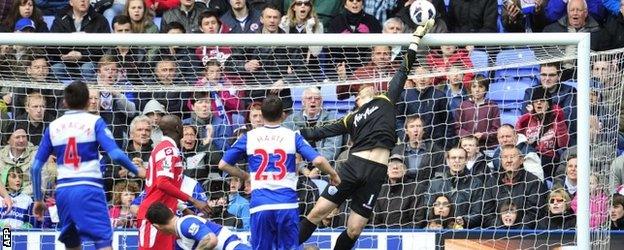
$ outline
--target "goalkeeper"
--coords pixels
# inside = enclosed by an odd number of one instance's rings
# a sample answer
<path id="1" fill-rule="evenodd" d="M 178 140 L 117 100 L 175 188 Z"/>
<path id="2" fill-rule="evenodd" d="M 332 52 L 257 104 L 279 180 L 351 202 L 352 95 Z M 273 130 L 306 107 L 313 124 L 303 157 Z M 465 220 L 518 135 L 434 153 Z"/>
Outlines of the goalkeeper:
<path id="1" fill-rule="evenodd" d="M 421 39 L 435 23 L 432 18 L 413 32 L 414 39 L 410 45 L 400 68 L 390 82 L 387 96 L 381 95 L 376 96 L 373 86 L 361 88 L 356 98 L 357 109 L 334 123 L 319 127 L 305 128 L 300 131 L 302 136 L 309 141 L 314 141 L 348 133 L 351 137 L 353 142 L 348 159 L 339 170 L 339 176 L 342 181 L 337 187 L 333 186 L 327 187 L 310 213 L 300 222 L 299 244 L 304 243 L 311 235 L 324 217 L 348 198 L 352 198 L 351 209 L 347 224 L 347 229 L 340 234 L 334 249 L 351 249 L 371 216 L 375 202 L 382 184 L 386 182 L 387 168 L 390 152 L 396 142 L 396 117 L 395 104 L 403 91 L 405 82 L 415 60 L 417 48 Z"/>

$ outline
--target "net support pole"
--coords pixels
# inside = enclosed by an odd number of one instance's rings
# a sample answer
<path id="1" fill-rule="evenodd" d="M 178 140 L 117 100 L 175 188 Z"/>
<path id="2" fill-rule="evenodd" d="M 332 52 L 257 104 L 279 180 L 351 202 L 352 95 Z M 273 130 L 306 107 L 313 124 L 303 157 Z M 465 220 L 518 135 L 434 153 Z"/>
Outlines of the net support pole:
<path id="1" fill-rule="evenodd" d="M 577 125 L 577 152 L 578 170 L 577 197 L 578 205 L 576 225 L 577 249 L 590 249 L 591 244 L 590 231 L 590 195 L 589 178 L 591 170 L 590 159 L 590 129 L 589 125 L 590 111 L 590 33 L 583 33 L 577 45 L 577 54 L 578 58 L 577 63 L 578 90 L 577 99 L 577 120 L 579 121 Z"/>

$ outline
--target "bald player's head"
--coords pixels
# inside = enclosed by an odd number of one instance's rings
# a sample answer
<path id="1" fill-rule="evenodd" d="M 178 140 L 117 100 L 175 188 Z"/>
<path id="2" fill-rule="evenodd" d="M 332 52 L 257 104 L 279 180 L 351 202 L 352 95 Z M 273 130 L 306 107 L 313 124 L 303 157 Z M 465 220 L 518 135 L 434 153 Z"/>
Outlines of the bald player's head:
<path id="1" fill-rule="evenodd" d="M 178 116 L 174 115 L 166 115 L 161 118 L 161 119 L 159 123 L 159 126 L 164 136 L 166 136 L 171 137 L 178 145 L 183 133 L 183 128 L 181 120 Z"/>

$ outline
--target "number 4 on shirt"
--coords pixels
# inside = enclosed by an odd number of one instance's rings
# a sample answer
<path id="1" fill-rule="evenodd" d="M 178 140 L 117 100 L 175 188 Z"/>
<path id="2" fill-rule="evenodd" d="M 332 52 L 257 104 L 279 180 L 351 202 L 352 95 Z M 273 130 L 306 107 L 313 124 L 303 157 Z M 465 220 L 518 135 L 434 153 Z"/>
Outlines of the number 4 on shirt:
<path id="1" fill-rule="evenodd" d="M 263 149 L 256 149 L 253 154 L 261 157 L 261 162 L 259 167 L 255 175 L 255 180 L 268 180 L 268 175 L 265 171 L 269 162 L 269 154 Z M 273 180 L 281 180 L 285 177 L 287 170 L 286 166 L 284 165 L 287 156 L 285 151 L 281 149 L 275 149 L 273 154 L 278 156 L 280 158 L 275 162 L 275 166 L 280 170 L 277 174 L 273 174 Z"/>
<path id="2" fill-rule="evenodd" d="M 69 165 L 67 164 L 73 165 L 75 170 L 77 170 L 79 166 L 80 162 L 80 157 L 78 153 L 76 139 L 75 137 L 70 137 L 67 142 L 64 154 L 64 164 Z"/>

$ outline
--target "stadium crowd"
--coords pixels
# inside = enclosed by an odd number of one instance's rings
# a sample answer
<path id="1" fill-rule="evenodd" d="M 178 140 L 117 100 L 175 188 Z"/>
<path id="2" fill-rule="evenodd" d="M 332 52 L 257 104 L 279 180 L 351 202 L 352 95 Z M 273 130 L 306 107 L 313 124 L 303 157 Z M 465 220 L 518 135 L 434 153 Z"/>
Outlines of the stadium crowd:
<path id="1" fill-rule="evenodd" d="M 387 82 L 376 80 L 393 76 L 404 48 L 384 46 L 366 48 L 336 47 L 184 47 L 148 48 L 119 46 L 111 48 L 55 47 L 37 48 L 4 45 L 0 47 L 0 80 L 27 82 L 28 87 L 1 88 L 0 117 L 3 137 L 0 152 L 0 178 L 15 200 L 12 212 L 1 217 L 0 226 L 15 228 L 57 228 L 58 217 L 51 208 L 43 222 L 32 219 L 32 187 L 28 172 L 47 124 L 63 113 L 62 92 L 36 87 L 40 83 L 61 83 L 81 79 L 95 85 L 120 87 L 110 91 L 91 89 L 89 111 L 105 118 L 115 139 L 137 166 L 146 166 L 152 148 L 163 136 L 157 125 L 163 114 L 174 114 L 183 118 L 184 136 L 180 144 L 185 160 L 183 191 L 209 203 L 213 212 L 204 216 L 229 227 L 249 229 L 249 183 L 225 175 L 216 167 L 224 152 L 241 134 L 263 125 L 259 102 L 268 95 L 280 96 L 290 111 L 283 125 L 294 130 L 326 124 L 337 119 L 352 107 L 332 108 L 324 99 L 347 103 L 363 86 L 374 85 L 379 94 L 387 90 Z M 575 229 L 577 203 L 576 112 L 575 66 L 569 62 L 540 64 L 529 78 L 532 85 L 525 90 L 513 124 L 502 121 L 503 108 L 491 95 L 490 89 L 499 79 L 495 72 L 466 72 L 474 67 L 493 65 L 493 60 L 477 66 L 471 57 L 484 48 L 444 46 L 426 49 L 414 77 L 409 79 L 397 109 L 397 143 L 388 162 L 388 182 L 381 189 L 369 227 L 381 228 L 452 228 Z M 260 36 L 275 33 L 410 33 L 415 27 L 407 11 L 413 0 L 345 0 L 341 1 L 299 0 L 197 0 L 0 0 L 0 28 L 4 32 L 113 33 L 256 33 Z M 624 3 L 616 0 L 535 0 L 531 7 L 521 6 L 521 1 L 465 0 L 432 0 L 437 9 L 435 32 L 590 32 L 592 51 L 624 48 Z M 592 102 L 591 135 L 592 165 L 612 166 L 610 172 L 593 172 L 591 176 L 591 226 L 624 229 L 624 155 L 606 163 L 624 150 L 624 109 L 618 117 L 604 111 L 623 97 L 608 92 L 622 82 L 622 58 L 600 57 L 592 61 Z M 143 182 L 113 162 L 103 151 L 100 158 L 114 228 L 136 228 L 136 213 L 142 198 Z M 301 216 L 308 213 L 328 182 L 319 170 L 300 160 L 298 188 Z M 349 137 L 333 137 L 310 143 L 338 169 L 349 154 Z M 339 86 L 328 96 L 317 87 L 307 87 L 299 96 L 288 84 L 319 84 L 328 80 L 366 82 Z M 43 173 L 47 207 L 54 207 L 55 159 L 50 158 Z M 325 227 L 345 227 L 348 202 L 322 221 Z M 210 87 L 259 85 L 266 88 L 207 91 Z M 198 92 L 159 91 L 166 86 L 197 86 Z M 154 86 L 154 92 L 128 92 L 122 88 L 133 85 Z M 602 187 L 597 184 L 610 175 L 616 179 L 614 186 Z M 443 73 L 437 77 L 422 77 L 428 73 Z M 193 206 L 184 206 L 183 213 L 193 211 Z M 55 16 L 50 24 L 43 17 Z M 245 170 L 245 161 L 238 164 Z"/>

